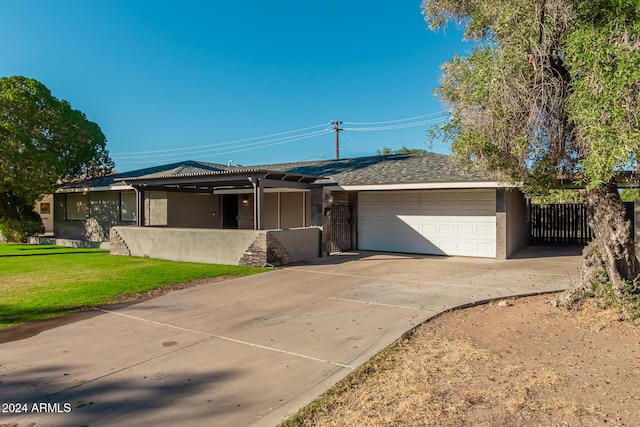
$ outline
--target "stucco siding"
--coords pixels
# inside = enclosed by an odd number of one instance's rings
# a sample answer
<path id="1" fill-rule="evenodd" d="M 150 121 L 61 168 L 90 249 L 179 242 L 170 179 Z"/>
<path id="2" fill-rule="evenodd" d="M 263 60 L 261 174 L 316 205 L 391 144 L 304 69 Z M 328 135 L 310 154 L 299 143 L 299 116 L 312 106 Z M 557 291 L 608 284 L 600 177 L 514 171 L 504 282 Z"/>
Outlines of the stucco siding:
<path id="1" fill-rule="evenodd" d="M 211 194 L 202 194 L 171 192 L 167 192 L 167 226 L 172 227 L 195 228 L 214 228 L 217 222 L 214 213 L 216 209 L 215 196 Z"/>
<path id="2" fill-rule="evenodd" d="M 304 226 L 304 216 L 303 192 L 283 192 L 281 195 L 281 228 L 284 229 L 300 227 Z"/>
<path id="3" fill-rule="evenodd" d="M 237 265 L 239 260 L 255 240 L 258 232 L 251 230 L 215 230 L 179 228 L 117 227 L 113 230 L 120 236 L 133 256 L 157 258 L 180 261 L 227 264 Z"/>
<path id="4" fill-rule="evenodd" d="M 154 227 L 113 227 L 111 231 L 111 254 L 116 255 L 127 255 L 165 259 L 178 261 L 212 263 L 236 265 L 281 265 L 317 257 L 319 253 L 320 243 L 320 230 L 316 228 L 307 228 L 291 230 L 227 230 Z"/>
<path id="5" fill-rule="evenodd" d="M 145 217 L 145 225 L 156 226 L 167 226 L 167 192 L 155 191 L 149 191 L 145 193 L 145 208 L 146 212 Z"/>
<path id="6" fill-rule="evenodd" d="M 310 228 L 301 228 L 282 230 L 270 230 L 268 233 L 268 242 L 270 245 L 272 241 L 277 241 L 282 249 L 286 251 L 290 258 L 290 262 L 297 262 L 312 259 L 320 256 L 320 232 L 319 228 L 314 227 Z"/>
<path id="7" fill-rule="evenodd" d="M 279 197 L 278 193 L 264 193 L 264 229 L 276 229 L 280 228 L 278 218 L 278 209 Z"/>
<path id="8" fill-rule="evenodd" d="M 526 200 L 522 192 L 518 189 L 512 189 L 505 192 L 507 209 L 506 210 L 507 217 L 506 224 L 506 257 L 509 258 L 520 249 L 529 244 L 529 229 L 527 221 L 527 211 Z"/>

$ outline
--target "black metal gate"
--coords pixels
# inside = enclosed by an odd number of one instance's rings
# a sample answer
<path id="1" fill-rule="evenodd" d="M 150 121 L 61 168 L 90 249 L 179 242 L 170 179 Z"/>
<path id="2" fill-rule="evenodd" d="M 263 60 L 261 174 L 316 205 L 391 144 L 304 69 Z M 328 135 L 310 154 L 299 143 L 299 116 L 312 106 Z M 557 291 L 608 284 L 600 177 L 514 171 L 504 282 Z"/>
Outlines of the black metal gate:
<path id="1" fill-rule="evenodd" d="M 331 205 L 331 251 L 344 251 L 352 249 L 351 244 L 351 207 L 347 205 Z"/>
<path id="2" fill-rule="evenodd" d="M 538 205 L 532 204 L 529 211 L 531 243 L 572 243 L 585 244 L 593 238 L 593 233 L 588 225 L 586 204 L 558 204 Z"/>

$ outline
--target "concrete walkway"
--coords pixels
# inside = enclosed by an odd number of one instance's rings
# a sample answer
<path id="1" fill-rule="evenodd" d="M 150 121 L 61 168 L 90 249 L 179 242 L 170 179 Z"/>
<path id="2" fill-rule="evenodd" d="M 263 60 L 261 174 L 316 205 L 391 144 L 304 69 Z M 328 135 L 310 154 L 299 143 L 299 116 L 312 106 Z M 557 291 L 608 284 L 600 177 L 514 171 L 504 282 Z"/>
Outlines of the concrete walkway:
<path id="1" fill-rule="evenodd" d="M 366 252 L 340 255 L 259 275 L 184 290 L 129 306 L 103 310 L 88 318 L 43 332 L 31 338 L 0 344 L 0 401 L 21 406 L 0 408 L 0 425 L 37 426 L 197 426 L 272 426 L 310 401 L 411 328 L 447 309 L 489 299 L 563 289 L 576 279 L 580 258 L 576 249 L 552 253 L 533 247 L 506 261 L 453 257 L 432 257 Z M 27 410 L 27 414 L 8 414 L 8 410 Z"/>

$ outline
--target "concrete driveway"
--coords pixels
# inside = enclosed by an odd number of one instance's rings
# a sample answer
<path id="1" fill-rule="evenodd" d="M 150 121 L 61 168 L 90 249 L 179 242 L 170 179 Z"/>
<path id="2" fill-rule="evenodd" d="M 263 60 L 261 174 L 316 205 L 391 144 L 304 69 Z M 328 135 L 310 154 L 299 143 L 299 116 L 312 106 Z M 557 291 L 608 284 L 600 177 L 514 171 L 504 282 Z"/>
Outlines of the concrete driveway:
<path id="1" fill-rule="evenodd" d="M 340 255 L 259 275 L 184 290 L 129 306 L 106 309 L 73 323 L 48 330 L 29 338 L 0 345 L 0 425 L 37 426 L 172 426 L 176 425 L 207 426 L 274 425 L 317 396 L 414 326 L 445 310 L 467 304 L 501 297 L 559 290 L 567 287 L 577 276 L 580 259 L 578 250 L 556 250 L 555 254 L 532 246 L 515 259 L 504 261 L 455 257 L 449 258 L 366 252 Z"/>

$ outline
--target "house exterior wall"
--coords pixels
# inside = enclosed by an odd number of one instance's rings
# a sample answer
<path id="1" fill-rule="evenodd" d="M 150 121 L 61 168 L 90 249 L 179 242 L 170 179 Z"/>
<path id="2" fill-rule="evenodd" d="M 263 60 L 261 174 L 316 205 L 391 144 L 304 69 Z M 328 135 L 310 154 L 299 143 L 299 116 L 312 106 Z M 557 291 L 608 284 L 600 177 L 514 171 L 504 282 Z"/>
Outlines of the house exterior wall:
<path id="1" fill-rule="evenodd" d="M 351 209 L 351 248 L 357 248 L 358 246 L 358 193 L 351 190 L 348 195 L 348 202 Z"/>
<path id="2" fill-rule="evenodd" d="M 529 227 L 527 220 L 527 208 L 525 196 L 519 189 L 513 189 L 505 191 L 507 205 L 506 230 L 506 258 L 509 258 L 520 249 L 529 244 L 530 240 Z"/>
<path id="3" fill-rule="evenodd" d="M 110 228 L 117 225 L 124 226 L 135 225 L 134 221 L 121 221 L 120 216 L 120 191 L 99 191 L 82 195 L 82 200 L 87 206 L 85 219 L 67 219 L 67 193 L 55 194 L 53 199 L 54 225 L 54 235 L 59 238 L 101 242 L 108 241 Z"/>
<path id="4" fill-rule="evenodd" d="M 281 224 L 280 228 L 285 229 L 300 227 L 305 226 L 305 206 L 304 193 L 300 192 L 283 192 L 280 199 L 281 203 L 281 207 L 280 211 L 281 215 Z"/>
<path id="5" fill-rule="evenodd" d="M 322 227 L 324 223 L 325 219 L 325 214 L 324 191 L 323 187 L 319 186 L 312 186 L 312 187 L 308 195 L 309 203 L 310 207 L 309 212 L 309 221 L 308 225 Z"/>
<path id="6" fill-rule="evenodd" d="M 312 210 L 311 205 L 311 199 L 308 192 L 270 192 L 264 194 L 264 229 L 285 229 L 303 227 L 307 227 L 311 225 Z M 244 194 L 239 197 L 238 214 L 238 229 L 253 229 L 254 216 L 253 207 L 254 199 L 253 194 L 247 194 L 247 203 L 243 203 Z M 280 216 L 280 221 L 278 221 L 278 213 Z M 278 203 L 280 203 L 280 209 L 278 209 Z"/>
<path id="7" fill-rule="evenodd" d="M 167 192 L 167 226 L 171 227 L 194 228 L 217 228 L 219 222 L 215 214 L 218 204 L 218 196 L 211 194 L 205 194 L 174 192 Z"/>
<path id="8" fill-rule="evenodd" d="M 264 193 L 264 229 L 279 229 L 280 225 L 278 220 L 279 218 L 279 193 Z"/>
<path id="9" fill-rule="evenodd" d="M 42 220 L 45 230 L 44 234 L 53 234 L 54 232 L 53 200 L 53 195 L 47 193 L 41 200 L 37 201 L 34 210 L 38 213 Z"/>
<path id="10" fill-rule="evenodd" d="M 157 191 L 147 191 L 145 194 L 145 226 L 167 226 L 167 192 Z"/>
<path id="11" fill-rule="evenodd" d="M 494 190 L 496 191 L 496 258 L 503 260 L 507 258 L 507 205 L 506 190 L 502 188 Z"/>

